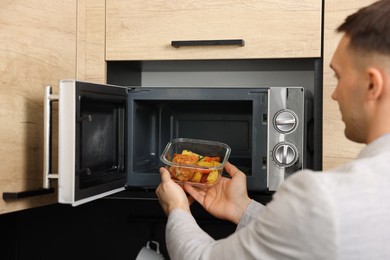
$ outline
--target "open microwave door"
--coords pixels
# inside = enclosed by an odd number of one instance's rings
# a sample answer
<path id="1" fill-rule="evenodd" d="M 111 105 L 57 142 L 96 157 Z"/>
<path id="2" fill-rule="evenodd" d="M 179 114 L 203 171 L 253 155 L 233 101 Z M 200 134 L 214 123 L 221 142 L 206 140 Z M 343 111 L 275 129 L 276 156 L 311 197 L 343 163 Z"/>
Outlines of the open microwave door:
<path id="1" fill-rule="evenodd" d="M 75 206 L 124 190 L 127 176 L 126 157 L 126 123 L 127 89 L 122 87 L 89 83 L 70 80 L 64 80 L 59 83 L 59 136 L 58 187 L 59 203 L 71 204 Z"/>

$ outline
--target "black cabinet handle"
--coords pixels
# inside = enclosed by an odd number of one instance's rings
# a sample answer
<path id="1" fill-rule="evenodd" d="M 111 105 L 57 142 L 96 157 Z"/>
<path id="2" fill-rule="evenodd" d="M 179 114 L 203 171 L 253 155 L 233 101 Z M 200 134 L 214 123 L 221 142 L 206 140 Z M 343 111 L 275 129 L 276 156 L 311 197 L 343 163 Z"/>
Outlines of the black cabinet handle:
<path id="1" fill-rule="evenodd" d="M 199 40 L 179 41 L 171 41 L 171 46 L 178 48 L 178 47 L 193 46 L 219 46 L 224 45 L 222 46 L 231 45 L 237 45 L 241 47 L 245 45 L 245 41 L 242 39 L 228 39 L 226 40 Z"/>
<path id="2" fill-rule="evenodd" d="M 13 199 L 17 199 L 29 197 L 54 193 L 54 188 L 47 188 L 49 189 L 39 188 L 41 189 L 25 191 L 17 192 L 3 192 L 3 199 L 6 200 Z"/>

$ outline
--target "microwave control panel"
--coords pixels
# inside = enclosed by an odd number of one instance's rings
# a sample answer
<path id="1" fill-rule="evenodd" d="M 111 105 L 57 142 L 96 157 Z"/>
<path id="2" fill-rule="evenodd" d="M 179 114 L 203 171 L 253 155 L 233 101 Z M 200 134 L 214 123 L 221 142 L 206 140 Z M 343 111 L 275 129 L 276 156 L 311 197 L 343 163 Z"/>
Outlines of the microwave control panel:
<path id="1" fill-rule="evenodd" d="M 267 184 L 269 191 L 276 191 L 282 182 L 290 175 L 298 170 L 302 169 L 304 152 L 304 110 L 305 98 L 304 93 L 304 89 L 300 87 L 293 87 L 289 88 L 269 88 L 268 129 L 268 151 Z"/>

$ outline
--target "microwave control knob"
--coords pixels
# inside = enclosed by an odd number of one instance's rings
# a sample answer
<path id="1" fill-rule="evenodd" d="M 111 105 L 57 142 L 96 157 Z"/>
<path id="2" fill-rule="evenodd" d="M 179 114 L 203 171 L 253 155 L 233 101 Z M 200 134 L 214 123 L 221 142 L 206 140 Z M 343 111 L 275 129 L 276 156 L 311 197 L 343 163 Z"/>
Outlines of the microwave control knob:
<path id="1" fill-rule="evenodd" d="M 286 133 L 292 131 L 296 127 L 297 123 L 297 118 L 294 112 L 293 112 L 289 110 L 282 110 L 277 113 L 274 120 L 274 125 L 277 130 L 283 133 Z"/>
<path id="2" fill-rule="evenodd" d="M 274 149 L 273 153 L 273 157 L 276 163 L 281 166 L 283 167 L 287 167 L 291 166 L 296 162 L 298 158 L 297 153 L 295 146 L 289 143 L 279 143 Z"/>

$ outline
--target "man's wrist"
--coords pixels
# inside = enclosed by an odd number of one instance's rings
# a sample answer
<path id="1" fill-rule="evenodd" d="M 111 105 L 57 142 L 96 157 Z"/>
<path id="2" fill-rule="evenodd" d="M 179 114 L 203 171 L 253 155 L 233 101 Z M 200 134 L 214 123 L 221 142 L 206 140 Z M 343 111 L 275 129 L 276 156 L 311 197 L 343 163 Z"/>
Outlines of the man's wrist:
<path id="1" fill-rule="evenodd" d="M 237 210 L 234 218 L 232 222 L 236 224 L 238 224 L 239 223 L 241 218 L 245 213 L 246 210 L 251 202 L 251 199 L 248 197 L 245 198 L 245 199 L 238 204 Z"/>

